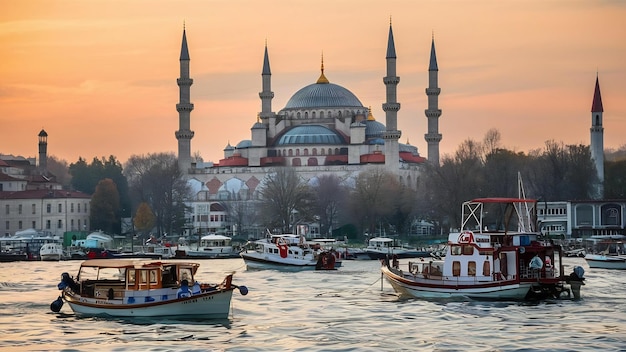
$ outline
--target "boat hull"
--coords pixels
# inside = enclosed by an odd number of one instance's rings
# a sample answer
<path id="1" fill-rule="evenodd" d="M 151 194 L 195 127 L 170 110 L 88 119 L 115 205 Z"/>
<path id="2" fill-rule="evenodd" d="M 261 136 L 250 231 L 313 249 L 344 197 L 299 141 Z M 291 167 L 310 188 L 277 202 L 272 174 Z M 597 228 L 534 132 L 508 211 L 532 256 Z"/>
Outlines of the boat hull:
<path id="1" fill-rule="evenodd" d="M 589 254 L 585 256 L 585 259 L 590 268 L 611 269 L 626 270 L 626 256 L 616 256 L 594 255 L 589 255 Z"/>
<path id="2" fill-rule="evenodd" d="M 247 267 L 255 269 L 281 269 L 304 270 L 315 270 L 317 262 L 287 258 L 275 259 L 270 256 L 261 255 L 256 252 L 251 253 L 242 253 L 240 254 L 247 266 Z"/>
<path id="3" fill-rule="evenodd" d="M 166 301 L 159 301 L 136 304 L 127 304 L 120 300 L 114 300 L 86 298 L 70 293 L 64 292 L 63 298 L 69 305 L 76 315 L 85 316 L 137 317 L 187 316 L 192 316 L 210 319 L 224 319 L 228 318 L 230 310 L 230 304 L 234 288 L 231 288 L 222 290 L 194 295 L 190 297 L 182 298 Z"/>
<path id="4" fill-rule="evenodd" d="M 514 281 L 488 282 L 474 285 L 468 284 L 445 283 L 443 280 L 430 279 L 410 279 L 406 275 L 402 275 L 393 271 L 384 265 L 382 271 L 384 277 L 401 297 L 414 298 L 437 299 L 461 299 L 490 300 L 524 300 L 527 296 L 532 287 L 532 283 L 525 283 Z"/>

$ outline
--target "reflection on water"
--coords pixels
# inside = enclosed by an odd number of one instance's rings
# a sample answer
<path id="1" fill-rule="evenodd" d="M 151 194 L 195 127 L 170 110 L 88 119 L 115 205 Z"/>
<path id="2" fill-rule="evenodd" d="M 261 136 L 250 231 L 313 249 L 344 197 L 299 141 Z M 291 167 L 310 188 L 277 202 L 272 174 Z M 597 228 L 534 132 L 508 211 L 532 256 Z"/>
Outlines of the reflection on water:
<path id="1" fill-rule="evenodd" d="M 246 270 L 241 259 L 203 260 L 198 275 L 202 279 L 218 281 L 228 272 L 235 271 L 234 283 L 248 286 L 250 293 L 244 297 L 236 291 L 233 297 L 231 318 L 224 320 L 212 321 L 199 318 L 111 318 L 97 317 L 79 318 L 73 315 L 68 305 L 64 305 L 60 313 L 51 313 L 49 305 L 60 294 L 56 286 L 62 272 L 75 273 L 80 263 L 75 261 L 0 263 L 0 331 L 0 349 L 23 350 L 67 350 L 78 351 L 101 350 L 144 350 L 149 351 L 192 350 L 275 351 L 293 350 L 312 351 L 388 351 L 392 350 L 499 351 L 511 350 L 546 351 L 620 350 L 625 347 L 626 272 L 589 269 L 582 258 L 566 258 L 566 273 L 575 265 L 584 266 L 587 278 L 580 301 L 560 300 L 528 303 L 506 302 L 399 300 L 388 283 L 382 281 L 377 261 L 344 261 L 343 267 L 336 271 L 283 272 L 271 270 Z"/>

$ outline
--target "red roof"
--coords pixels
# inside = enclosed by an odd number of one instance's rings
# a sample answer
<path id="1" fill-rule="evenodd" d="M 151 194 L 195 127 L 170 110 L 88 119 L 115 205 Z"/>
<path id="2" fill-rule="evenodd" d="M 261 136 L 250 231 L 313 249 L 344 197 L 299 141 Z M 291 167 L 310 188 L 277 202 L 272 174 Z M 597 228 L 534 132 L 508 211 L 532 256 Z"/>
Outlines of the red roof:
<path id="1" fill-rule="evenodd" d="M 597 76 L 596 81 L 595 88 L 592 106 L 591 112 L 603 112 L 603 108 L 600 90 L 598 77 Z"/>
<path id="2" fill-rule="evenodd" d="M 26 182 L 26 180 L 16 178 L 6 174 L 2 173 L 0 173 L 0 181 L 22 181 Z"/>
<path id="3" fill-rule="evenodd" d="M 248 159 L 243 157 L 239 154 L 236 154 L 226 159 L 221 159 L 218 164 L 217 166 L 247 166 L 248 164 Z"/>
<path id="4" fill-rule="evenodd" d="M 361 155 L 360 160 L 361 163 L 383 163 L 385 162 L 385 158 L 384 154 L 380 153 L 376 153 L 372 154 L 369 154 Z"/>
<path id="5" fill-rule="evenodd" d="M 533 203 L 537 201 L 534 199 L 509 198 L 492 197 L 490 198 L 478 198 L 471 200 L 471 202 L 482 203 Z"/>
<path id="6" fill-rule="evenodd" d="M 401 158 L 404 162 L 413 163 L 423 163 L 427 160 L 425 158 L 418 155 L 414 155 L 410 152 L 400 152 L 400 156 Z"/>

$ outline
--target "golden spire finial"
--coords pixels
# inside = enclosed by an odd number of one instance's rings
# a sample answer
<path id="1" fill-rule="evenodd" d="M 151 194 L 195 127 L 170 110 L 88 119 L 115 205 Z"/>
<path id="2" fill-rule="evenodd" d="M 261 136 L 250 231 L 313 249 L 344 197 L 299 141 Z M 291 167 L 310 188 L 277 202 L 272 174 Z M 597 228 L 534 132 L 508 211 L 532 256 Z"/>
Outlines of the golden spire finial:
<path id="1" fill-rule="evenodd" d="M 390 21 L 389 22 L 391 27 L 392 23 L 392 17 L 390 14 Z"/>
<path id="2" fill-rule="evenodd" d="M 375 118 L 373 116 L 371 107 L 372 106 L 368 107 L 368 115 L 367 120 L 370 121 L 375 121 Z"/>
<path id="3" fill-rule="evenodd" d="M 328 84 L 329 82 L 327 78 L 325 77 L 324 72 L 324 64 L 323 53 L 322 51 L 321 60 L 321 74 L 316 83 L 319 84 Z"/>

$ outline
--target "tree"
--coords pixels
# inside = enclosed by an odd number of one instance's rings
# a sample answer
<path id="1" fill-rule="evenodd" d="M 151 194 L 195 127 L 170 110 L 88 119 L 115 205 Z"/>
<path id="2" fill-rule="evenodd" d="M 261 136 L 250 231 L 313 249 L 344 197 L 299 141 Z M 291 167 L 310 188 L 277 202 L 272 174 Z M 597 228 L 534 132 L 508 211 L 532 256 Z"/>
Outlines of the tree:
<path id="1" fill-rule="evenodd" d="M 92 197 L 90 207 L 90 221 L 92 230 L 99 229 L 109 233 L 114 233 L 119 227 L 119 218 L 117 215 L 119 211 L 120 204 L 119 195 L 116 184 L 110 179 L 106 178 L 99 182 Z"/>
<path id="2" fill-rule="evenodd" d="M 604 195 L 606 199 L 626 199 L 626 158 L 621 160 L 605 162 L 605 170 Z"/>
<path id="3" fill-rule="evenodd" d="M 154 227 L 155 223 L 155 216 L 150 207 L 148 203 L 144 202 L 139 204 L 133 220 L 133 225 L 137 230 L 145 235 Z"/>
<path id="4" fill-rule="evenodd" d="M 261 198 L 261 210 L 265 225 L 269 228 L 278 228 L 285 233 L 290 232 L 291 228 L 294 225 L 296 213 L 299 220 L 306 220 L 311 219 L 312 211 L 312 194 L 308 185 L 298 176 L 293 168 L 287 167 L 282 167 L 274 170 L 265 177 L 264 183 L 260 190 Z"/>
<path id="5" fill-rule="evenodd" d="M 322 175 L 318 177 L 313 185 L 313 191 L 315 195 L 315 214 L 319 217 L 320 229 L 320 234 L 331 234 L 333 229 L 333 225 L 337 222 L 342 204 L 346 202 L 346 198 L 348 194 L 348 190 L 341 183 L 341 179 L 335 175 Z"/>
<path id="6" fill-rule="evenodd" d="M 54 156 L 48 156 L 47 161 L 47 169 L 51 174 L 55 176 L 56 182 L 62 185 L 63 189 L 69 189 L 71 185 L 71 181 L 72 177 L 69 172 L 69 168 L 67 160 L 60 159 Z"/>
<path id="7" fill-rule="evenodd" d="M 186 201 L 192 198 L 190 188 L 178 167 L 177 158 L 173 153 L 157 153 L 145 155 L 132 155 L 127 162 L 124 171 L 129 183 L 130 194 L 134 204 L 138 205 L 143 202 L 148 202 L 155 216 L 158 235 L 166 233 L 181 233 L 185 225 Z"/>

